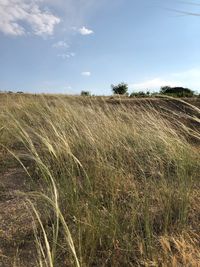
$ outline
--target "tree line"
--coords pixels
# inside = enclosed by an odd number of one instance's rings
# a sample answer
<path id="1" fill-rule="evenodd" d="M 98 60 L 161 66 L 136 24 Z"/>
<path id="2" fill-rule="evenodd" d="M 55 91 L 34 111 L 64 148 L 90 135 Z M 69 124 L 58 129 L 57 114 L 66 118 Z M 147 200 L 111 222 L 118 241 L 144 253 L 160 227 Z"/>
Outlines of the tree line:
<path id="1" fill-rule="evenodd" d="M 142 91 L 135 91 L 130 94 L 128 92 L 128 84 L 122 82 L 114 86 L 112 83 L 111 88 L 114 95 L 122 95 L 132 97 L 148 97 L 156 95 L 163 95 L 175 97 L 189 97 L 200 96 L 200 94 L 195 93 L 194 91 L 188 88 L 177 86 L 173 87 L 169 86 L 165 86 L 161 87 L 159 92 L 153 93 L 150 92 L 150 90 L 146 90 L 146 92 Z M 90 92 L 88 91 L 82 91 L 81 94 L 83 96 L 90 96 Z"/>

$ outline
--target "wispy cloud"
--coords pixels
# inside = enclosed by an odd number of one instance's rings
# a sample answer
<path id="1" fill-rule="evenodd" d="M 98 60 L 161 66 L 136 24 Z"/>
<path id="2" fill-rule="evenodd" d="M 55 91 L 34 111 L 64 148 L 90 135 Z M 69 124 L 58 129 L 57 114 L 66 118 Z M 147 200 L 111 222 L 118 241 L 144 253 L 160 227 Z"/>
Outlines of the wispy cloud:
<path id="1" fill-rule="evenodd" d="M 159 78 L 155 78 L 153 79 L 144 81 L 140 83 L 130 84 L 129 87 L 131 89 L 138 90 L 136 91 L 143 90 L 147 90 L 160 89 L 161 86 L 182 86 L 182 83 L 179 81 L 170 80 Z"/>
<path id="2" fill-rule="evenodd" d="M 87 77 L 91 76 L 91 72 L 89 71 L 85 71 L 81 73 L 82 76 L 86 76 Z"/>
<path id="3" fill-rule="evenodd" d="M 64 41 L 59 41 L 55 43 L 51 46 L 54 48 L 69 48 L 69 45 Z"/>
<path id="4" fill-rule="evenodd" d="M 40 5 L 42 1 L 38 1 L 14 0 L 0 0 L 0 31 L 7 35 L 20 36 L 24 35 L 28 32 L 25 26 L 27 24 L 30 26 L 32 34 L 40 36 L 52 35 L 54 32 L 55 26 L 61 22 L 60 18 L 56 16 L 49 11 L 42 9 Z"/>
<path id="5" fill-rule="evenodd" d="M 47 6 L 51 6 L 57 10 L 61 10 L 62 16 L 62 26 L 64 30 L 65 28 L 65 33 L 69 31 L 70 34 L 72 27 L 76 27 L 78 31 L 78 29 L 82 28 L 83 25 L 84 27 L 87 21 L 90 16 L 90 15 L 96 13 L 100 8 L 106 4 L 107 4 L 107 0 L 95 1 L 97 0 L 38 0 L 40 1 Z"/>
<path id="6" fill-rule="evenodd" d="M 173 73 L 169 73 L 162 76 L 163 77 L 158 77 L 137 83 L 129 84 L 129 88 L 136 91 L 143 90 L 156 90 L 160 89 L 161 86 L 181 86 L 191 88 L 191 89 L 199 91 L 200 89 L 200 67 L 195 67 L 197 68 L 192 68 L 185 70 L 180 71 Z"/>
<path id="7" fill-rule="evenodd" d="M 198 67 L 196 68 L 192 68 L 187 70 L 179 71 L 181 72 L 172 73 L 171 76 L 175 79 L 181 80 L 184 84 L 185 86 L 199 91 L 200 89 L 200 68 Z"/>
<path id="8" fill-rule="evenodd" d="M 75 56 L 76 54 L 73 52 L 68 53 L 58 54 L 57 56 L 65 60 L 66 59 L 68 59 Z"/>
<path id="9" fill-rule="evenodd" d="M 72 93 L 73 89 L 73 87 L 67 81 L 53 80 L 48 80 L 44 81 L 41 81 L 35 86 L 40 89 L 40 92 L 47 93 L 55 93 L 55 92 L 67 94 L 70 93 Z"/>
<path id="10" fill-rule="evenodd" d="M 93 30 L 89 29 L 84 26 L 77 31 L 82 35 L 90 35 L 94 33 Z"/>
<path id="11" fill-rule="evenodd" d="M 172 73 L 172 76 L 176 77 L 180 78 L 178 77 L 185 78 L 194 78 L 196 79 L 197 77 L 200 82 L 200 68 L 192 68 L 190 69 L 174 73 Z"/>

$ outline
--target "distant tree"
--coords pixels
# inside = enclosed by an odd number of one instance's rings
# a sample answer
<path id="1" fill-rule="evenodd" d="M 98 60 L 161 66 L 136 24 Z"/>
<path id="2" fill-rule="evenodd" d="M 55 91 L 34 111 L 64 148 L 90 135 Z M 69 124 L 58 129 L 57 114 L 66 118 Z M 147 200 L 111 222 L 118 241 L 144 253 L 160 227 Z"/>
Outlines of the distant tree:
<path id="1" fill-rule="evenodd" d="M 160 94 L 164 94 L 168 92 L 172 89 L 170 86 L 162 86 L 160 89 Z"/>
<path id="2" fill-rule="evenodd" d="M 81 96 L 90 96 L 91 95 L 89 91 L 81 91 Z"/>
<path id="3" fill-rule="evenodd" d="M 163 86 L 160 90 L 160 94 L 169 95 L 177 97 L 190 97 L 194 96 L 194 92 L 191 89 L 182 87 L 178 87 Z"/>
<path id="4" fill-rule="evenodd" d="M 23 91 L 17 91 L 17 94 L 23 94 Z"/>
<path id="5" fill-rule="evenodd" d="M 127 94 L 128 89 L 128 85 L 127 84 L 122 82 L 122 83 L 117 84 L 119 85 L 111 85 L 112 90 L 114 94 L 118 94 L 123 95 Z"/>
<path id="6" fill-rule="evenodd" d="M 141 91 L 139 91 L 138 94 L 139 97 L 146 97 L 147 96 L 145 92 Z"/>
<path id="7" fill-rule="evenodd" d="M 150 91 L 147 91 L 146 94 L 148 96 L 152 95 L 151 94 Z"/>

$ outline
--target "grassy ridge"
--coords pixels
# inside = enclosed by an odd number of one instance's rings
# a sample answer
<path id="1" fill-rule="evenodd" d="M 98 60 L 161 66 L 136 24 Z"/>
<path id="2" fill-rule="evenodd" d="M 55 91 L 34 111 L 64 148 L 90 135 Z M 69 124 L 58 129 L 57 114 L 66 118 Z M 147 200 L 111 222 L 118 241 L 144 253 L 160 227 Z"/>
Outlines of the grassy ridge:
<path id="1" fill-rule="evenodd" d="M 188 142 L 186 135 L 190 133 L 189 129 L 177 120 L 174 114 L 165 119 L 159 111 L 150 106 L 126 106 L 122 104 L 112 105 L 103 100 L 98 100 L 91 98 L 74 98 L 26 96 L 5 96 L 1 106 L 0 129 L 0 141 L 2 145 L 12 151 L 29 173 L 33 180 L 39 180 L 42 195 L 34 193 L 48 204 L 44 208 L 51 210 L 51 224 L 46 227 L 39 218 L 39 213 L 33 206 L 33 212 L 40 223 L 41 233 L 37 232 L 38 266 L 199 266 L 200 262 L 199 244 L 200 238 L 198 231 L 200 220 L 198 215 L 200 203 L 199 182 L 200 165 L 199 156 L 199 147 Z M 199 134 L 196 130 L 195 135 L 199 139 Z"/>

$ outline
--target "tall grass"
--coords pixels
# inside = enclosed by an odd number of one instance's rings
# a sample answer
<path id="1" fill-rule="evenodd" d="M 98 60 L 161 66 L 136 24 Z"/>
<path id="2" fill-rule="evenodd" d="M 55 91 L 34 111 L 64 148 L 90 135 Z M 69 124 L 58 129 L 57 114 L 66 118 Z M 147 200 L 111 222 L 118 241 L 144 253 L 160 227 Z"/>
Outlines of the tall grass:
<path id="1" fill-rule="evenodd" d="M 171 123 L 170 118 L 165 119 L 160 112 L 149 106 L 143 106 L 139 107 L 109 104 L 105 101 L 91 98 L 78 98 L 19 96 L 15 99 L 11 96 L 7 96 L 2 107 L 0 140 L 1 144 L 13 152 L 40 187 L 33 195 L 41 198 L 41 203 L 46 202 L 44 209 L 49 209 L 51 220 L 47 225 L 42 221 L 39 211 L 31 204 L 36 218 L 39 222 L 42 238 L 37 229 L 38 266 L 171 266 L 200 266 L 199 244 L 200 238 L 198 231 L 200 221 L 198 216 L 200 200 L 199 189 L 199 176 L 200 170 L 199 147 L 188 142 L 186 135 L 191 131 L 178 121 Z"/>

